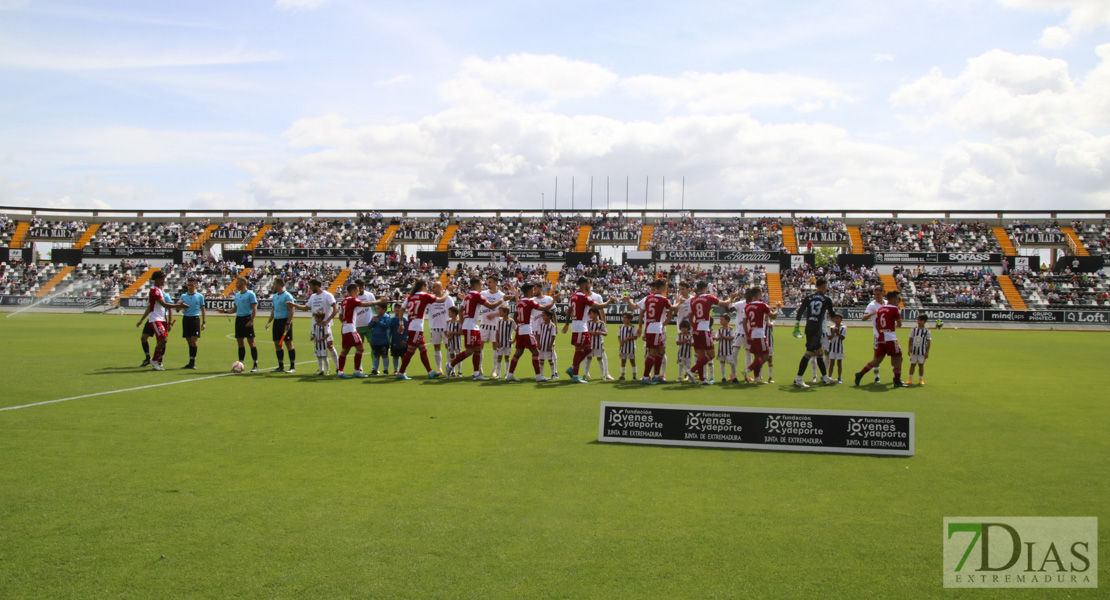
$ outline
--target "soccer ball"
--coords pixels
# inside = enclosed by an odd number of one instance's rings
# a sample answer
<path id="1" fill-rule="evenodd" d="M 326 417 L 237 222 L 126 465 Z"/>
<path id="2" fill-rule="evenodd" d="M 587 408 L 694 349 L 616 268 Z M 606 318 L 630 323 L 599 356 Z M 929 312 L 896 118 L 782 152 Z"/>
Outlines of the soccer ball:
<path id="1" fill-rule="evenodd" d="M 231 369 L 232 373 L 242 373 L 244 370 L 244 366 L 242 362 L 237 361 L 232 364 Z"/>

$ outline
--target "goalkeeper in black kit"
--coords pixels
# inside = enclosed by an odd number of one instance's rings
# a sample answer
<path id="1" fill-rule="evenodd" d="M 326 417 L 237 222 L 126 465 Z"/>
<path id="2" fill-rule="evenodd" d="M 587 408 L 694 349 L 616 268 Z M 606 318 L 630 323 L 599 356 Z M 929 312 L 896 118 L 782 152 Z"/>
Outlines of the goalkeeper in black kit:
<path id="1" fill-rule="evenodd" d="M 820 356 L 824 353 L 821 342 L 826 319 L 836 315 L 831 299 L 827 295 L 828 281 L 824 278 L 818 278 L 816 282 L 816 291 L 803 299 L 798 310 L 795 330 L 800 329 L 801 321 L 805 317 L 806 351 L 800 362 L 798 374 L 793 384 L 798 387 L 808 387 L 803 378 L 811 357 Z M 832 381 L 827 374 L 825 360 L 816 360 L 822 376 L 822 382 L 831 385 Z"/>

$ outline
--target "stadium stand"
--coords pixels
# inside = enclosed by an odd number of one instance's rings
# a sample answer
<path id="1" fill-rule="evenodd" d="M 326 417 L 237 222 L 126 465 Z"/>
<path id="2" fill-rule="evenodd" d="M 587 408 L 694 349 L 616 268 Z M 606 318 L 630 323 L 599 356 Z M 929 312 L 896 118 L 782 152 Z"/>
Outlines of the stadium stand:
<path id="1" fill-rule="evenodd" d="M 1105 256 L 1110 254 L 1110 221 L 1104 220 L 1100 222 L 1076 222 L 1071 225 L 1076 235 L 1088 252 L 1092 255 L 1096 255 Z"/>
<path id="2" fill-rule="evenodd" d="M 1071 273 L 1033 272 L 1025 270 L 1013 272 L 1009 275 L 1031 310 L 1043 310 L 1068 307 L 1073 308 L 1110 308 L 1110 279 L 1105 274 L 1093 273 Z"/>
<path id="3" fill-rule="evenodd" d="M 456 222 L 457 228 L 448 243 L 449 248 L 514 249 L 568 249 L 573 248 L 577 239 L 579 223 L 575 218 L 556 215 L 546 215 L 542 217 L 527 218 L 519 217 L 483 218 Z"/>
<path id="4" fill-rule="evenodd" d="M 149 248 L 173 248 L 186 249 L 198 235 L 203 232 L 207 224 L 199 223 L 162 223 L 145 221 L 125 222 L 116 221 L 102 224 L 88 244 L 88 248 L 124 248 L 128 247 Z"/>
<path id="5" fill-rule="evenodd" d="M 254 247 L 263 248 L 374 248 L 387 227 L 378 222 L 361 223 L 351 219 L 342 220 L 330 220 L 305 218 L 294 222 L 274 221 Z"/>
<path id="6" fill-rule="evenodd" d="M 869 252 L 986 252 L 1001 253 L 1002 250 L 990 227 L 986 224 L 978 221 L 968 222 L 957 221 L 953 222 L 937 221 L 922 224 L 902 223 L 891 220 L 878 221 L 869 220 L 859 227 L 865 245 Z"/>
<path id="7" fill-rule="evenodd" d="M 761 251 L 777 251 L 782 249 L 782 225 L 779 219 L 766 218 L 758 219 L 707 219 L 687 217 L 665 219 L 655 225 L 652 232 L 651 249 L 670 251 L 682 250 Z"/>
<path id="8" fill-rule="evenodd" d="M 897 270 L 894 276 L 902 292 L 904 304 L 908 307 L 926 309 L 979 308 L 1010 309 L 998 284 L 997 278 L 990 269 L 970 270 L 955 272 L 930 272 L 924 269 L 919 268 L 912 270 Z"/>
<path id="9" fill-rule="evenodd" d="M 870 300 L 874 287 L 882 285 L 879 274 L 875 269 L 863 267 L 857 269 L 836 267 L 828 269 L 821 268 L 813 269 L 809 266 L 784 270 L 780 274 L 782 284 L 784 305 L 797 306 L 801 299 L 815 290 L 816 278 L 823 277 L 828 280 L 828 295 L 837 307 L 865 307 Z"/>

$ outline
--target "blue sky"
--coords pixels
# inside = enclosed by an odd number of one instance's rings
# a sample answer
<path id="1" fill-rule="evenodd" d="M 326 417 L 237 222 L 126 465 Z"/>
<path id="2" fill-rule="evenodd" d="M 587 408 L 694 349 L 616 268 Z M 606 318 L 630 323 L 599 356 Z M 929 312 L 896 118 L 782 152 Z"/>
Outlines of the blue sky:
<path id="1" fill-rule="evenodd" d="M 677 207 L 684 176 L 686 205 L 699 208 L 1110 208 L 1110 4 L 1102 0 L 973 0 L 649 2 L 360 2 L 353 0 L 293 0 L 221 2 L 65 2 L 0 0 L 0 202 L 6 205 L 135 208 L 270 208 L 533 207 L 552 200 L 558 176 L 560 206 L 569 206 L 571 176 L 579 203 L 590 196 L 586 181 L 612 179 L 613 197 L 623 205 L 625 176 L 631 178 L 631 207 L 648 202 L 658 207 L 665 176 L 667 207 Z"/>

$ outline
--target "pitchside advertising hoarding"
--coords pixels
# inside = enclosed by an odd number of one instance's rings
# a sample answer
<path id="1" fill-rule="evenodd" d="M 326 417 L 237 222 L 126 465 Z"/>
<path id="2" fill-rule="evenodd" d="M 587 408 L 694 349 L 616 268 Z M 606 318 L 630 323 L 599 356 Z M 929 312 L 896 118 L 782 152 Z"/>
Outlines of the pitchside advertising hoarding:
<path id="1" fill-rule="evenodd" d="M 927 252 L 882 252 L 874 254 L 874 262 L 880 264 L 925 264 L 948 265 L 1001 265 L 1003 256 L 999 253 L 975 252 L 945 252 L 941 253 Z"/>
<path id="2" fill-rule="evenodd" d="M 896 412 L 814 410 L 602 402 L 599 423 L 599 442 L 719 448 L 901 456 L 914 456 L 914 413 Z"/>
<path id="3" fill-rule="evenodd" d="M 16 306 L 21 307 L 30 306 L 37 303 L 37 306 L 48 308 L 84 308 L 100 304 L 100 300 L 96 298 L 72 297 L 64 297 L 42 298 L 31 296 L 0 296 L 0 306 Z"/>

